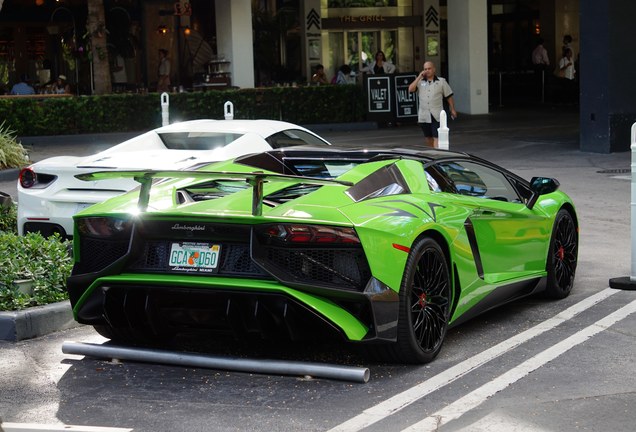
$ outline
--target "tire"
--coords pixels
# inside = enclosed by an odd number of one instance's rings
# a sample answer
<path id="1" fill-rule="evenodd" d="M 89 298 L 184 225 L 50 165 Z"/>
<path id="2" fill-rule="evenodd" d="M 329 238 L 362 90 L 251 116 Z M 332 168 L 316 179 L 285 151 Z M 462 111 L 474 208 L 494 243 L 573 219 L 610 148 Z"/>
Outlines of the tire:
<path id="1" fill-rule="evenodd" d="M 547 281 L 545 295 L 550 298 L 557 299 L 562 299 L 568 296 L 572 289 L 574 283 L 578 252 L 578 236 L 577 229 L 571 214 L 566 209 L 560 209 L 556 216 L 550 243 L 546 266 L 547 274 Z"/>
<path id="2" fill-rule="evenodd" d="M 399 296 L 400 298 L 397 341 L 386 348 L 391 351 L 395 360 L 404 363 L 418 364 L 430 362 L 436 357 L 441 349 L 446 334 L 450 314 L 451 296 L 451 282 L 449 268 L 446 257 L 438 243 L 430 238 L 420 238 L 413 246 L 407 261 Z"/>

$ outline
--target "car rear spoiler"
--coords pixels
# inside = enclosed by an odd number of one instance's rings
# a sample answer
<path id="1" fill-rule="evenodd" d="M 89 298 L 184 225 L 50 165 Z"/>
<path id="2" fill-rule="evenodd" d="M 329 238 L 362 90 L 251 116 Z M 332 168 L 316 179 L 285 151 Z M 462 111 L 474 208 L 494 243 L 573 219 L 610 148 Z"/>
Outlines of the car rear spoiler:
<path id="1" fill-rule="evenodd" d="M 102 171 L 75 175 L 75 177 L 84 181 L 90 181 L 121 178 L 131 178 L 140 183 L 141 187 L 139 195 L 138 208 L 142 213 L 147 209 L 149 201 L 151 187 L 154 179 L 161 178 L 188 178 L 204 180 L 243 180 L 252 187 L 252 216 L 262 216 L 263 186 L 264 181 L 281 180 L 296 180 L 300 183 L 316 185 L 324 185 L 335 184 L 347 186 L 353 186 L 352 182 L 330 179 L 320 179 L 309 177 L 273 173 L 253 172 L 249 173 L 237 172 L 209 171 L 190 171 L 184 170 L 174 171 L 169 170 L 165 171 Z"/>

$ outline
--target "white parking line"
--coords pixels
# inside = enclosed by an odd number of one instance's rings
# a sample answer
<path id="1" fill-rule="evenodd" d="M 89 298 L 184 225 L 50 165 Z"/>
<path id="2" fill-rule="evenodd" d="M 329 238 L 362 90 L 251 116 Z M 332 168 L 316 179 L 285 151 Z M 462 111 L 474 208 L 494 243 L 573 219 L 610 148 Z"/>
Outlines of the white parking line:
<path id="1" fill-rule="evenodd" d="M 611 314 L 529 359 L 493 380 L 419 422 L 403 430 L 403 432 L 416 432 L 435 431 L 442 425 L 458 418 L 481 404 L 496 393 L 504 389 L 554 359 L 625 318 L 636 311 L 636 300 L 635 300 Z"/>
<path id="2" fill-rule="evenodd" d="M 421 398 L 458 379 L 475 369 L 515 348 L 521 344 L 556 327 L 560 324 L 570 319 L 619 291 L 610 288 L 606 289 L 587 298 L 572 306 L 553 317 L 478 354 L 438 374 L 423 382 L 376 405 L 365 410 L 360 414 L 329 430 L 329 432 L 350 432 L 359 431 L 403 409 Z"/>

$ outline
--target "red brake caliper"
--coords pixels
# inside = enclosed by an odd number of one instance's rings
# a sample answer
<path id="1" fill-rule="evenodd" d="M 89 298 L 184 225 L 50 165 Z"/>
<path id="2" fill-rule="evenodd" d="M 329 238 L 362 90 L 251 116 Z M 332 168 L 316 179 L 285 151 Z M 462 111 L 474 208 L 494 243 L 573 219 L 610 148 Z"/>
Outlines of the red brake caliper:
<path id="1" fill-rule="evenodd" d="M 419 295 L 418 303 L 422 309 L 423 308 L 426 306 L 426 293 L 423 293 Z"/>
<path id="2" fill-rule="evenodd" d="M 560 246 L 557 252 L 557 256 L 560 261 L 562 261 L 564 260 L 565 252 L 564 247 L 562 246 Z"/>

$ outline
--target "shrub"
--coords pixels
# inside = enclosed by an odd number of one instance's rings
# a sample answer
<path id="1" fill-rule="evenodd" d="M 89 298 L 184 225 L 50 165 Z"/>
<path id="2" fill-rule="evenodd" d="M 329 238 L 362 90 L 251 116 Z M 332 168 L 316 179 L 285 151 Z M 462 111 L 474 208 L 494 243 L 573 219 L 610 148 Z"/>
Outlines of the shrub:
<path id="1" fill-rule="evenodd" d="M 170 121 L 213 118 L 223 119 L 223 104 L 228 100 L 234 103 L 235 119 L 269 119 L 282 120 L 303 125 L 326 123 L 353 122 L 364 120 L 365 112 L 364 96 L 362 87 L 355 85 L 319 86 L 215 90 L 200 92 L 170 94 Z M 44 99 L 30 98 L 0 99 L 0 118 L 17 131 L 18 136 L 27 136 L 136 131 L 148 130 L 161 126 L 161 114 L 160 95 L 156 93 L 144 94 L 88 96 Z"/>
<path id="2" fill-rule="evenodd" d="M 9 201 L 5 206 L 1 201 L 0 204 L 0 233 L 4 232 L 17 234 L 17 206 L 13 202 Z M 0 201 L 5 197 L 0 193 Z"/>
<path id="3" fill-rule="evenodd" d="M 17 207 L 12 201 L 7 204 L 0 206 L 0 311 L 17 310 L 32 306 L 42 305 L 64 300 L 68 298 L 66 290 L 66 279 L 72 270 L 72 259 L 69 253 L 69 242 L 63 240 L 57 235 L 47 239 L 38 233 L 30 233 L 23 237 L 17 236 Z M 33 291 L 31 295 L 20 292 L 13 282 L 22 279 L 33 279 Z"/>
<path id="4" fill-rule="evenodd" d="M 18 236 L 14 233 L 2 232 L 0 236 L 0 310 L 17 310 L 32 306 L 42 305 L 64 300 L 68 298 L 66 290 L 66 280 L 72 270 L 72 260 L 68 250 L 68 242 L 56 235 L 45 239 L 40 233 L 30 233 L 25 236 Z M 32 295 L 22 293 L 14 286 L 13 282 L 22 279 L 33 279 L 34 286 Z"/>
<path id="5" fill-rule="evenodd" d="M 5 120 L 0 125 L 0 169 L 11 168 L 19 168 L 29 164 L 27 153 L 23 147 L 17 140 L 15 131 L 14 131 L 5 125 Z"/>

